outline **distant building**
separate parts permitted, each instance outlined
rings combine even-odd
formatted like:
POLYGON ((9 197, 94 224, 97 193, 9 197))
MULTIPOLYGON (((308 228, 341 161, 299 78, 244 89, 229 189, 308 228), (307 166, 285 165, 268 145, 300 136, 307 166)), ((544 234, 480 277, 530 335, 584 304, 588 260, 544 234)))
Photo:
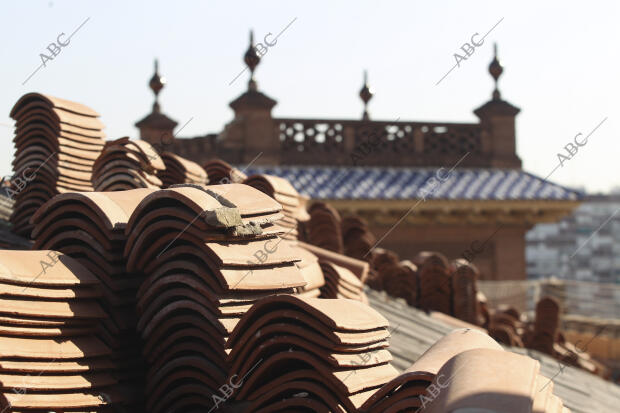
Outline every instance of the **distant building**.
POLYGON ((149 84, 156 96, 153 112, 137 123, 142 138, 165 150, 171 151, 202 164, 213 158, 221 158, 249 173, 269 173, 287 178, 299 192, 317 200, 325 200, 339 210, 342 215, 355 214, 365 218, 380 242, 377 246, 397 251, 404 259, 424 250, 440 251, 451 258, 465 256, 477 265, 486 279, 526 279, 525 234, 536 223, 554 222, 571 212, 579 203, 580 194, 523 171, 516 150, 515 118, 521 110, 502 99, 496 84, 503 71, 496 53, 488 69, 495 82, 492 99, 473 111, 480 121, 473 123, 432 122, 399 120, 381 121, 371 119, 367 107, 373 95, 365 76, 360 95, 365 107, 360 119, 273 118, 272 111, 277 102, 259 90, 253 73, 260 61, 251 38, 244 60, 251 74, 247 91, 230 103, 235 117, 219 132, 192 138, 172 137, 176 123, 161 112, 157 96, 164 84, 157 70, 149 84))
POLYGON ((620 283, 620 195, 593 195, 585 198, 580 206, 570 215, 555 223, 537 224, 526 236, 527 244, 526 253, 528 277, 533 278, 544 278, 554 276, 562 279, 610 283, 620 283))

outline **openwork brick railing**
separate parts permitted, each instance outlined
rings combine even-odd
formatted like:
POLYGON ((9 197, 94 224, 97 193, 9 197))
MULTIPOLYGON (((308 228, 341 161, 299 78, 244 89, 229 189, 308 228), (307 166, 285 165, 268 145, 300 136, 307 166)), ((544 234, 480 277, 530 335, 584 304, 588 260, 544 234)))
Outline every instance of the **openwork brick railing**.
POLYGON ((417 122, 383 121, 369 121, 279 118, 274 120, 281 144, 282 164, 349 165, 402 166, 406 165, 433 166, 457 161, 468 152, 470 153, 463 162, 462 166, 484 166, 488 158, 488 135, 479 124, 417 122))

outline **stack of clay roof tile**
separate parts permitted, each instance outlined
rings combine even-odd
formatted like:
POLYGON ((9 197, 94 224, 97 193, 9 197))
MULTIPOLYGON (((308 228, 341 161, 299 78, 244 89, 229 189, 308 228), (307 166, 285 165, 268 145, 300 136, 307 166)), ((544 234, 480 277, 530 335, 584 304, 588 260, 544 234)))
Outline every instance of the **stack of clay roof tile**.
POLYGON ((407 260, 394 263, 390 265, 388 261, 382 268, 381 273, 383 280, 383 287, 386 292, 392 296, 405 299, 409 305, 416 306, 418 301, 419 289, 419 279, 416 265, 407 260))
POLYGON ((515 309, 504 305, 490 311, 488 324, 484 326, 492 337, 499 342, 516 347, 523 347, 540 351, 558 359, 561 363, 578 367, 604 378, 608 377, 609 370, 602 364, 595 360, 586 352, 586 348, 580 348, 566 341, 563 335, 559 330, 559 306, 555 299, 548 297, 544 297, 537 303, 535 321, 529 322, 515 309))
POLYGON ((20 235, 29 236, 32 227, 29 222, 32 215, 40 206, 56 194, 71 191, 92 191, 91 176, 94 161, 99 155, 104 144, 104 126, 98 118, 99 114, 90 108, 80 104, 36 93, 30 93, 21 97, 12 109, 10 115, 16 121, 14 142, 16 151, 13 163, 14 176, 12 190, 18 194, 14 196, 16 202, 11 219, 14 232, 20 235))
POLYGON ((246 179, 243 183, 251 186, 265 193, 280 203, 283 208, 283 212, 285 216, 279 223, 286 231, 284 238, 296 240, 298 237, 298 223, 307 221, 311 218, 306 211, 305 206, 307 199, 302 197, 295 189, 288 180, 271 175, 253 175, 246 179))
POLYGON ((222 184, 241 183, 247 179, 247 175, 238 169, 232 166, 226 162, 220 159, 213 159, 205 163, 203 167, 209 178, 209 183, 213 185, 222 184))
POLYGON ((166 188, 172 185, 179 184, 195 184, 206 185, 208 182, 207 172, 198 164, 180 156, 170 152, 164 152, 160 155, 166 169, 157 171, 157 175, 162 182, 162 188, 166 188))
MULTIPOLYGON (((419 307, 423 304, 433 303, 434 297, 429 297, 423 298, 422 294, 429 294, 433 293, 428 285, 423 291, 422 288, 419 267, 425 264, 426 257, 431 255, 418 256, 416 263, 406 260, 401 261, 396 253, 379 248, 373 250, 372 255, 372 261, 373 271, 368 283, 373 289, 381 290, 385 291, 392 296, 404 299, 409 305, 419 307)), ((443 282, 447 283, 450 288, 449 279, 444 279, 443 282)), ((426 309, 435 310, 434 306, 426 309)), ((428 273, 428 267, 426 273, 428 273)))
POLYGON ((558 302, 553 298, 549 297, 545 297, 537 302, 533 333, 531 337, 528 341, 528 347, 541 351, 548 354, 553 354, 555 341, 558 333, 560 309, 558 302))
POLYGON ((482 321, 477 296, 477 280, 479 277, 479 271, 474 265, 463 259, 458 259, 452 262, 453 269, 451 295, 452 293, 452 315, 459 319, 478 326, 482 321))
POLYGON ((316 202, 310 206, 309 211, 310 215, 310 219, 306 226, 306 231, 307 241, 311 244, 342 254, 344 250, 342 235, 340 214, 331 205, 321 202, 316 202))
POLYGON ((141 200, 154 190, 148 189, 136 189, 128 191, 109 192, 69 193, 58 195, 40 208, 33 217, 35 248, 58 250, 76 259, 87 268, 101 281, 103 293, 101 305, 108 316, 97 334, 113 351, 116 370, 115 374, 121 379, 118 385, 126 391, 128 403, 134 404, 140 402, 142 392, 140 386, 142 381, 143 369, 140 358, 140 346, 139 337, 136 332, 136 293, 141 281, 139 275, 127 271, 123 254, 127 236, 124 231, 131 214, 141 200))
POLYGON ((93 274, 75 260, 56 251, 12 251, 0 250, 0 385, 1 389, 0 406, 2 412, 9 412, 29 410, 44 411, 103 411, 104 406, 117 405, 123 401, 122 396, 115 388, 118 381, 114 374, 110 348, 94 335, 107 315, 96 299, 101 295, 100 282, 93 274))
POLYGON ((244 402, 245 412, 302 412, 357 412, 359 407, 380 387, 398 375, 397 371, 390 363, 392 357, 387 349, 389 333, 387 320, 369 306, 353 300, 305 298, 287 295, 280 295, 266 298, 254 304, 241 320, 232 333, 228 342, 230 349, 231 371, 245 381, 232 397, 239 402, 244 402))
POLYGON ((360 301, 364 301, 364 294, 363 290, 364 284, 348 269, 328 261, 319 262, 325 278, 325 284, 321 289, 321 297, 326 298, 346 298, 360 301))
POLYGON ((372 251, 372 270, 368 282, 369 286, 376 290, 385 291, 391 296, 405 299, 409 305, 415 306, 425 310, 438 311, 455 317, 471 324, 480 326, 485 324, 479 299, 476 283, 479 273, 478 269, 472 264, 462 259, 458 259, 449 264, 445 257, 439 253, 427 252, 418 253, 413 262, 407 260, 399 261, 398 255, 393 252, 378 248, 372 251))
POLYGON ((451 314, 452 289, 451 280, 451 267, 446 257, 439 253, 433 252, 422 252, 417 255, 413 261, 417 265, 418 271, 420 289, 418 299, 418 307, 425 310, 433 310, 442 312, 446 314, 451 314))
POLYGON ((299 288, 298 295, 309 298, 315 298, 320 296, 322 287, 325 285, 325 277, 322 269, 319 263, 319 257, 307 249, 301 247, 298 242, 285 240, 284 242, 291 242, 296 250, 296 254, 300 259, 300 261, 296 263, 306 283, 305 287, 299 288))
POLYGON ((291 246, 278 237, 283 231, 273 223, 282 218, 281 207, 276 201, 254 188, 240 184, 206 186, 178 186, 153 193, 143 200, 132 215, 126 230, 129 237, 125 251, 128 270, 143 272, 146 278, 138 293, 139 330, 144 340, 143 353, 148 364, 146 380, 147 410, 154 413, 167 412, 208 411, 213 404, 212 396, 228 381, 230 373, 225 348, 228 337, 242 316, 257 299, 278 293, 293 293, 295 288, 304 286, 305 282, 295 262, 300 260, 291 246))
POLYGON ((504 351, 501 346, 484 333, 470 329, 460 329, 453 331, 438 341, 430 348, 406 371, 386 384, 365 402, 360 411, 367 413, 394 412, 495 412, 506 412, 559 413, 564 412, 561 400, 552 393, 553 382, 539 374, 540 363, 530 358, 504 351))
POLYGON ((101 154, 97 159, 93 167, 92 184, 96 191, 116 191, 143 188, 160 189, 163 182, 157 177, 157 172, 165 170, 165 164, 159 155, 149 143, 143 140, 131 140, 127 137, 106 142, 101 154))
POLYGON ((317 256, 325 281, 324 285, 321 289, 321 298, 347 298, 367 302, 367 298, 363 290, 365 282, 369 273, 369 263, 356 259, 313 245, 299 241, 299 246, 317 256))
POLYGON ((372 288, 379 291, 385 290, 384 285, 385 278, 383 276, 386 269, 399 263, 399 257, 395 252, 381 248, 374 248, 371 254, 371 260, 370 262, 371 266, 368 278, 367 284, 372 288))
POLYGON ((343 219, 341 224, 344 249, 344 253, 349 256, 359 259, 369 261, 373 255, 369 254, 376 243, 376 239, 374 235, 369 229, 366 221, 361 218, 354 216, 343 219))
POLYGON ((491 309, 489 313, 489 319, 488 323, 485 327, 493 338, 499 342, 516 347, 524 347, 524 344, 521 338, 523 336, 526 327, 522 320, 521 316, 516 309, 509 307, 502 307, 495 309, 491 309))

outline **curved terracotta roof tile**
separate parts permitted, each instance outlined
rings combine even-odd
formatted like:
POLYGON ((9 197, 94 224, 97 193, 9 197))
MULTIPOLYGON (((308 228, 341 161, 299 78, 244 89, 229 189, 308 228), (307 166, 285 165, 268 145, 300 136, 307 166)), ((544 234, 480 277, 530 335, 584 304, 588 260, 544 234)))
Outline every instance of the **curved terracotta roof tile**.
POLYGON ((362 282, 365 282, 369 271, 369 264, 366 262, 340 254, 334 252, 302 241, 298 241, 298 245, 317 256, 321 260, 333 263, 349 270, 362 282))
POLYGON ((148 142, 141 140, 131 140, 125 137, 107 143, 94 162, 93 166, 92 185, 98 191, 104 190, 111 191, 121 190, 127 187, 134 188, 155 187, 159 188, 162 184, 161 180, 156 176, 157 171, 166 169, 164 163, 157 152, 148 142))
MULTIPOLYGON (((4 396, 12 408, 25 409, 37 409, 45 411, 52 409, 65 409, 69 408, 76 409, 84 409, 95 408, 106 404, 100 393, 88 393, 82 392, 43 394, 35 394, 27 393, 23 394, 11 392, 4 393, 4 396)), ((108 399, 113 402, 119 400, 117 397, 108 399)))
POLYGON ((247 177, 243 172, 233 167, 226 162, 220 159, 213 159, 204 164, 203 167, 209 177, 210 183, 214 185, 220 184, 237 183, 243 182, 247 177))
MULTIPOLYGON (((423 393, 425 388, 433 381, 440 370, 451 358, 465 351, 473 349, 483 349, 504 350, 491 337, 477 330, 465 329, 457 329, 440 339, 434 344, 408 369, 393 380, 387 383, 366 401, 363 408, 373 412, 382 411, 380 407, 398 402, 404 397, 401 395, 389 402, 384 400, 387 396, 399 393, 412 383, 419 390, 419 384, 425 382, 426 386, 418 394, 423 393)), ((417 407, 413 405, 409 407, 417 407)))
POLYGON ((10 337, 3 337, 0 341, 0 354, 4 357, 9 357, 17 359, 44 360, 49 360, 54 359, 58 360, 105 356, 110 354, 110 349, 99 340, 93 337, 80 337, 65 341, 60 342, 56 339, 41 339, 10 337))
POLYGON ((265 298, 256 303, 244 317, 242 322, 238 328, 239 332, 242 331, 263 315, 272 311, 282 311, 286 309, 298 309, 319 321, 333 330, 354 331, 365 331, 389 327, 386 319, 373 309, 368 306, 353 300, 335 299, 303 299, 295 296, 285 295, 279 295, 265 298))
POLYGON ((7 282, 22 285, 38 287, 43 286, 84 286, 97 285, 98 281, 90 272, 75 260, 59 252, 46 250, 40 251, 20 251, 0 250, 0 282, 7 282))
POLYGON ((49 225, 55 215, 64 213, 63 207, 72 207, 72 205, 79 205, 85 207, 90 213, 91 220, 97 219, 108 231, 117 230, 123 230, 126 226, 132 214, 141 201, 155 191, 150 189, 134 189, 129 191, 104 193, 98 192, 74 193, 61 194, 55 197, 42 206, 32 217, 32 222, 36 225, 44 226, 49 225))
POLYGON ((184 184, 186 183, 204 185, 208 184, 209 180, 206 172, 201 166, 196 163, 171 152, 162 152, 161 158, 165 165, 165 169, 157 173, 158 176, 162 181, 164 189, 175 184, 184 184))
POLYGON ((335 393, 320 375, 315 371, 307 369, 298 369, 300 370, 282 375, 256 389, 252 394, 248 395, 247 399, 253 401, 247 406, 248 411, 275 411, 283 402, 287 406, 293 406, 297 405, 302 406, 308 405, 319 412, 345 412, 345 405, 349 410, 356 408, 345 399, 344 401, 339 400, 339 395, 335 393))
POLYGON ((304 221, 308 221, 310 216, 305 209, 305 205, 300 199, 300 195, 288 180, 272 175, 261 174, 263 175, 253 175, 247 178, 244 183, 260 190, 279 202, 287 212, 287 216, 295 220, 304 221))
POLYGON ((24 377, 16 375, 0 374, 0 388, 5 391, 14 388, 18 388, 26 390, 26 392, 35 391, 79 390, 109 386, 118 382, 111 375, 103 373, 95 373, 97 374, 77 375, 56 375, 52 376, 48 375, 36 375, 24 377))
POLYGON ((435 398, 425 403, 424 411, 430 413, 459 411, 459 409, 482 409, 490 411, 515 412, 531 412, 535 392, 540 391, 535 386, 539 369, 539 363, 534 359, 501 350, 485 349, 466 350, 451 359, 438 371, 438 377, 445 377, 442 381, 444 387, 435 398))
POLYGON ((78 103, 44 94, 36 93, 29 93, 22 96, 15 104, 11 112, 11 116, 13 116, 14 111, 31 102, 39 101, 44 102, 51 107, 55 107, 75 113, 87 116, 96 117, 100 116, 97 112, 87 106, 78 103))
POLYGON ((68 191, 84 191, 93 190, 90 182, 93 163, 99 154, 104 142, 103 124, 97 119, 98 115, 88 107, 68 101, 34 93, 30 93, 20 98, 11 111, 11 115, 16 121, 15 136, 14 141, 16 149, 13 165, 14 173, 19 174, 25 171, 37 170, 30 183, 24 188, 19 190, 11 220, 16 233, 28 236, 32 228, 29 218, 35 209, 56 194, 68 191))
POLYGON ((476 282, 479 277, 479 271, 474 265, 462 259, 453 261, 454 271, 452 275, 452 308, 454 316, 464 321, 474 324, 478 324, 481 316, 476 297, 477 295, 477 289, 476 282))

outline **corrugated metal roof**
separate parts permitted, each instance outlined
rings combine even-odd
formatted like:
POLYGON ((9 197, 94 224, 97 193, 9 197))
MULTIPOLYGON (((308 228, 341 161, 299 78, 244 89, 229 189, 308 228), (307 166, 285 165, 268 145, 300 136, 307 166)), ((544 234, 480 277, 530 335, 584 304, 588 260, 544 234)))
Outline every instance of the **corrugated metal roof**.
MULTIPOLYGON (((390 323, 391 336, 389 349, 393 357, 393 365, 400 370, 408 368, 434 343, 454 328, 416 308, 408 306, 403 300, 391 298, 384 293, 367 289, 369 304, 387 318, 390 323)), ((599 377, 570 366, 561 366, 557 360, 545 354, 528 349, 507 347, 503 346, 508 350, 531 357, 539 361, 541 365, 540 373, 547 378, 553 378, 554 386, 554 394, 561 398, 566 406, 574 413, 612 413, 617 412, 620 405, 620 387, 599 377)))
POLYGON ((426 168, 393 168, 297 166, 254 166, 246 169, 248 174, 260 173, 276 175, 288 179, 299 192, 312 198, 325 199, 394 200, 403 199, 454 199, 477 200, 577 200, 583 198, 581 193, 547 181, 524 171, 513 169, 468 169, 458 168, 451 171, 447 168, 440 169, 426 168))

